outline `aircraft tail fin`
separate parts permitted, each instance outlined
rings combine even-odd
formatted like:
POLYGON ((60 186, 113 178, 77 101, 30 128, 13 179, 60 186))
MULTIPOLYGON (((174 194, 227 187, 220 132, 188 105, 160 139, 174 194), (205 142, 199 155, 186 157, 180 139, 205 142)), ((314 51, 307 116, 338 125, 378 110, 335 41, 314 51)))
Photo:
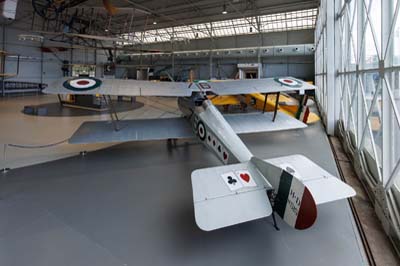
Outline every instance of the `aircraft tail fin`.
POLYGON ((264 161, 254 156, 250 162, 255 166, 271 185, 274 189, 273 209, 283 220, 296 229, 306 229, 313 225, 317 216, 317 205, 354 196, 355 192, 351 187, 329 173, 304 156, 300 155, 290 155, 292 156, 279 157, 264 161))

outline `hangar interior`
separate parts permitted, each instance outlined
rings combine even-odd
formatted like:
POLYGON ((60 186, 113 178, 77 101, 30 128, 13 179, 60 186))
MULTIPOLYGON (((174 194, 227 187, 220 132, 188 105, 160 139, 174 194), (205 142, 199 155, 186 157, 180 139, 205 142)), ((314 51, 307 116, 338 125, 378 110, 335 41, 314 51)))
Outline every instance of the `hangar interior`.
MULTIPOLYGON (((0 51, 0 156, 0 265, 320 265, 400 265, 400 0, 226 0, 222 1, 194 0, 5 0, 0 3, 1 18, 0 51), (134 94, 85 94, 77 89, 68 93, 45 93, 54 89, 94 82, 105 85, 112 81, 151 84, 194 84, 202 92, 230 81, 253 82, 266 80, 280 83, 281 87, 294 82, 301 87, 315 85, 312 93, 260 92, 204 95, 230 122, 236 114, 258 114, 274 116, 268 130, 250 131, 238 137, 256 158, 271 159, 300 153, 354 189, 356 196, 318 205, 318 218, 311 229, 297 231, 280 216, 275 217, 279 230, 274 228, 275 216, 255 220, 207 232, 196 226, 193 175, 198 170, 221 166, 221 160, 202 144, 202 130, 195 128, 198 139, 188 136, 177 139, 156 136, 179 131, 179 126, 162 126, 164 120, 177 121, 184 115, 176 96, 162 97, 158 95, 134 94), (301 122, 302 126, 288 130, 279 123, 287 120, 301 122), (128 121, 141 121, 142 135, 128 121), (145 126, 149 120, 157 122, 158 127, 145 126)), ((242 213, 256 209, 256 205, 229 201, 222 209, 242 213)), ((248 119, 236 123, 241 130, 252 122, 248 119)), ((211 120, 219 128, 224 122, 211 120)), ((222 131, 221 140, 229 134, 222 131)), ((265 123, 257 121, 259 129, 265 123)))

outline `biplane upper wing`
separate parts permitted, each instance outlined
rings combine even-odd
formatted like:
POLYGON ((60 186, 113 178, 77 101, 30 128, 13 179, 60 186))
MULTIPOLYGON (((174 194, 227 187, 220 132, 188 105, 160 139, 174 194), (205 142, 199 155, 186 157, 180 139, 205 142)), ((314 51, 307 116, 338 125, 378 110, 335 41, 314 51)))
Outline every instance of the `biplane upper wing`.
POLYGON ((80 77, 78 78, 64 78, 50 84, 43 92, 50 94, 72 94, 93 95, 98 94, 107 95, 130 96, 175 96, 179 97, 190 96, 193 90, 196 90, 196 87, 190 88, 188 87, 189 83, 183 82, 156 82, 139 80, 109 79, 102 79, 87 77, 80 77))
POLYGON ((298 91, 313 90, 315 87, 301 80, 289 77, 281 78, 274 78, 247 80, 200 81, 195 83, 183 82, 157 82, 140 80, 126 79, 103 79, 88 77, 78 77, 76 78, 64 78, 51 83, 43 92, 51 94, 97 94, 127 96, 175 96, 179 97, 190 96, 193 91, 210 91, 218 95, 232 95, 256 93, 270 93, 290 91, 298 91))
POLYGON ((272 93, 290 91, 299 91, 303 92, 306 90, 314 90, 315 86, 301 80, 290 77, 284 77, 280 78, 251 79, 241 80, 234 80, 216 81, 202 82, 201 84, 203 88, 206 88, 218 95, 236 95, 240 94, 263 93, 272 93))

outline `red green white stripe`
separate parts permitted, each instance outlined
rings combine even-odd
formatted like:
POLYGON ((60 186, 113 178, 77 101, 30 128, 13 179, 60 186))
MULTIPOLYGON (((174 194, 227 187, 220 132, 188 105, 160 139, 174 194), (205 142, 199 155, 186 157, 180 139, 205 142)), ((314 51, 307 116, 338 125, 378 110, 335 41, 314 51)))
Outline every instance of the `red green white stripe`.
POLYGON ((301 181, 289 173, 283 170, 280 178, 278 191, 275 200, 274 211, 291 226, 301 230, 306 229, 313 225, 317 216, 317 210, 315 202, 310 192, 301 181))

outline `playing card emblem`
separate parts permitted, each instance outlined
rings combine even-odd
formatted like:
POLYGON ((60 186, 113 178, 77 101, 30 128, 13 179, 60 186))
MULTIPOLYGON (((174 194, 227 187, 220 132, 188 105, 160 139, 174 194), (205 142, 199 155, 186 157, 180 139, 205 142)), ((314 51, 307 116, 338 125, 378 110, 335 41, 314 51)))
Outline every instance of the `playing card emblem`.
POLYGON ((240 178, 246 182, 248 183, 250 180, 250 176, 246 173, 242 173, 241 175, 240 173, 240 178))
POLYGON ((244 187, 253 187, 257 186, 257 184, 252 176, 248 170, 239 170, 235 172, 236 176, 238 176, 240 181, 244 187))
POLYGON ((238 178, 235 174, 234 172, 226 172, 228 173, 221 174, 221 177, 225 183, 228 188, 232 191, 238 190, 239 189, 243 187, 242 183, 240 182, 239 182, 238 178))
POLYGON ((228 176, 228 183, 234 185, 237 183, 237 180, 230 176, 228 176))

